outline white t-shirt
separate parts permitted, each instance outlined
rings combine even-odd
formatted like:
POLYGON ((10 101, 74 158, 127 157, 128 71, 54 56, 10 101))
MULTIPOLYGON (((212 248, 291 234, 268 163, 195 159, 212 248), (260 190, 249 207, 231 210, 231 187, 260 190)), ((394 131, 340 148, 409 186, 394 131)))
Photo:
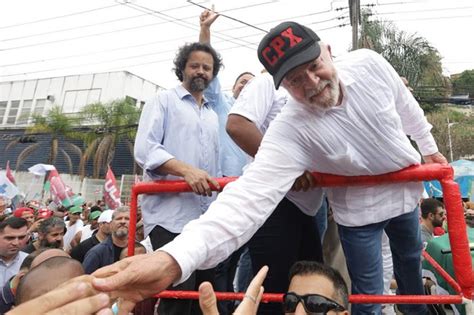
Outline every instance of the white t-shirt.
MULTIPOLYGON (((439 151, 430 132, 431 128, 417 102, 403 84, 395 70, 379 55, 372 51, 361 49, 338 58, 335 63, 343 88, 344 97, 341 105, 324 112, 311 110, 306 106, 291 99, 268 129, 253 163, 238 180, 228 185, 204 215, 188 224, 177 238, 163 247, 178 263, 182 271, 180 282, 188 278, 192 271, 212 267, 224 259, 248 240, 270 215, 278 203, 292 186, 294 178, 306 169, 341 175, 374 175, 397 171, 420 162, 421 158, 408 139, 406 133, 416 142, 423 155, 430 155, 439 151)), ((423 184, 410 182, 374 186, 327 188, 328 197, 333 208, 336 221, 340 224, 348 226, 360 226, 385 220, 413 211, 423 191, 423 184)))
POLYGON ((73 225, 69 226, 69 221, 65 221, 66 226, 67 230, 63 238, 63 242, 64 246, 63 247, 64 251, 68 252, 71 248, 70 244, 74 237, 76 233, 80 230, 81 230, 84 225, 82 220, 78 219, 73 225))

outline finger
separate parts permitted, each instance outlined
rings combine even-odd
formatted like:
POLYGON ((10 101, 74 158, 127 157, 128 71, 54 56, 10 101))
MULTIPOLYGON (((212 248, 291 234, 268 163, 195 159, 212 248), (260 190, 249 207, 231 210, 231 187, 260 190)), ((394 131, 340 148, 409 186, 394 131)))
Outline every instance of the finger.
POLYGON ((207 282, 203 282, 199 287, 199 304, 203 315, 219 315, 217 308, 217 302, 215 294, 212 286, 211 283, 207 282))
POLYGON ((196 194, 203 196, 207 196, 206 191, 202 183, 200 182, 196 184, 196 190, 197 190, 196 194))
POLYGON ((52 315, 75 314, 94 314, 107 307, 110 301, 110 299, 108 295, 104 293, 101 293, 96 295, 67 304, 46 313, 46 315, 52 315))
POLYGON ((203 191, 203 196, 212 196, 212 191, 207 181, 208 180, 201 182, 201 186, 203 191))
POLYGON ((99 269, 92 273, 92 276, 96 278, 105 278, 113 275, 126 268, 131 260, 136 256, 134 256, 123 260, 121 260, 111 265, 106 266, 99 269))
POLYGON ((71 283, 68 285, 60 287, 41 296, 37 298, 24 303, 19 306, 15 308, 15 312, 12 314, 42 314, 55 309, 63 305, 87 296, 88 292, 88 285, 82 281, 78 283, 71 283))
MULTIPOLYGON (((92 279, 92 283, 94 287, 101 291, 109 291, 116 290, 128 284, 132 283, 135 276, 135 274, 130 272, 121 272, 115 271, 113 265, 103 268, 101 268, 92 275, 98 278, 92 279)), ((120 268, 122 270, 126 268, 120 268)))
POLYGON ((256 297, 260 293, 260 289, 268 272, 268 266, 263 266, 252 280, 246 292, 246 294, 250 294, 252 297, 256 297))
POLYGON ((126 315, 131 314, 136 304, 134 302, 127 300, 120 300, 119 306, 119 310, 118 315, 126 315))
POLYGON ((311 172, 307 172, 309 171, 305 172, 305 176, 309 183, 309 188, 313 188, 316 184, 315 178, 314 177, 311 172))
POLYGON ((221 188, 218 182, 214 178, 210 177, 208 177, 208 182, 209 182, 218 190, 222 189, 221 188))
POLYGON ((256 299, 257 301, 256 306, 257 304, 257 308, 259 304, 260 303, 263 296, 264 291, 264 287, 262 286, 261 285, 259 292, 259 293, 256 299))
POLYGON ((301 180, 301 189, 306 192, 307 191, 308 191, 310 185, 309 182, 306 177, 303 176, 301 180))

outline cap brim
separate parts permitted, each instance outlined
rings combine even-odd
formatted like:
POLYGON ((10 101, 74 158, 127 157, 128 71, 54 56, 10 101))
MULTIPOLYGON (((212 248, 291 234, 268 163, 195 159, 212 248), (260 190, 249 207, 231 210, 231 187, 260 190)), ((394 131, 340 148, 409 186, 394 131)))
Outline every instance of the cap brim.
POLYGON ((295 68, 299 66, 315 59, 319 57, 321 52, 320 44, 316 43, 309 46, 305 49, 294 56, 285 61, 278 71, 278 72, 273 75, 274 83, 276 88, 278 89, 282 81, 288 72, 295 68))

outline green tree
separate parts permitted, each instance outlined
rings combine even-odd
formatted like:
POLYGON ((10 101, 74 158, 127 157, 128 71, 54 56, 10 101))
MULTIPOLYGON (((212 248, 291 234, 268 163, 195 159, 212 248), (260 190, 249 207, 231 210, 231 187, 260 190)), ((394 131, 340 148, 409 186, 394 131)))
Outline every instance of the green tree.
MULTIPOLYGON (((108 166, 112 163, 115 153, 116 145, 122 140, 126 142, 131 153, 133 156, 133 143, 135 136, 140 115, 140 110, 130 101, 126 99, 116 100, 106 104, 100 103, 96 103, 85 106, 80 114, 83 120, 88 122, 89 126, 94 126, 81 135, 86 145, 86 148, 80 163, 81 176, 85 176, 85 164, 93 157, 93 177, 98 178, 102 171, 105 172, 108 166)), ((134 163, 134 169, 137 167, 134 163)))
POLYGON ((453 94, 469 94, 471 98, 472 97, 474 96, 474 69, 472 70, 466 70, 462 72, 460 76, 454 79, 453 79, 452 83, 453 87, 453 94))
POLYGON ((368 20, 372 15, 371 10, 363 10, 361 22, 360 48, 369 48, 381 54, 393 66, 400 76, 406 77, 412 87, 414 88, 416 96, 422 99, 437 100, 444 98, 448 95, 449 82, 442 74, 441 56, 437 50, 424 38, 415 34, 410 34, 397 28, 392 22, 375 19, 368 20))
MULTIPOLYGON (((26 129, 25 134, 29 135, 33 134, 50 135, 50 139, 31 144, 23 149, 18 156, 16 163, 16 169, 19 170, 22 163, 39 148, 48 144, 49 150, 47 158, 44 162, 55 165, 59 155, 63 157, 68 167, 70 175, 73 173, 73 165, 71 157, 71 153, 75 154, 80 158, 82 155, 82 150, 76 145, 66 139, 77 139, 77 133, 74 132, 74 120, 62 112, 62 108, 58 106, 54 106, 45 116, 37 115, 33 115, 33 119, 32 126, 26 129)), ((20 143, 20 139, 13 140, 5 147, 5 152, 20 143)))
POLYGON ((448 126, 448 118, 450 124, 451 144, 453 155, 453 160, 456 160, 462 157, 474 155, 474 142, 471 140, 474 139, 474 117, 452 109, 444 108, 443 109, 433 112, 427 114, 427 119, 433 126, 431 131, 437 143, 439 151, 450 160, 450 152, 448 126))

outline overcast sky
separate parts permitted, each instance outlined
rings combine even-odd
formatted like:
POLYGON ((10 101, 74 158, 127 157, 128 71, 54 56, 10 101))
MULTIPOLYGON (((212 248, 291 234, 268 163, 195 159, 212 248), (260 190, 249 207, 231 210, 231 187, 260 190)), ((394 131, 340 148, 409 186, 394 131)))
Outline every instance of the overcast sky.
MULTIPOLYGON (((197 40, 199 28, 198 18, 203 9, 190 2, 182 0, 133 0, 125 3, 111 0, 14 0, 2 2, 0 13, 0 81, 8 81, 77 74, 126 70, 167 88, 174 86, 178 83, 171 70, 173 58, 178 47, 185 43, 197 40)), ((351 34, 348 17, 348 1, 266 0, 217 1, 194 1, 205 7, 215 6, 215 10, 224 14, 213 25, 212 44, 222 55, 226 68, 220 73, 223 86, 227 89, 231 87, 236 76, 243 71, 259 72, 261 67, 256 56, 256 48, 265 31, 285 20, 294 20, 306 25, 316 31, 323 41, 330 43, 335 56, 342 54, 350 48, 351 34)), ((448 75, 474 68, 474 42, 471 37, 474 26, 474 2, 470 0, 410 0, 404 1, 390 0, 361 0, 362 7, 371 4, 376 17, 393 21, 399 29, 425 37, 441 53, 444 72, 448 75)))

